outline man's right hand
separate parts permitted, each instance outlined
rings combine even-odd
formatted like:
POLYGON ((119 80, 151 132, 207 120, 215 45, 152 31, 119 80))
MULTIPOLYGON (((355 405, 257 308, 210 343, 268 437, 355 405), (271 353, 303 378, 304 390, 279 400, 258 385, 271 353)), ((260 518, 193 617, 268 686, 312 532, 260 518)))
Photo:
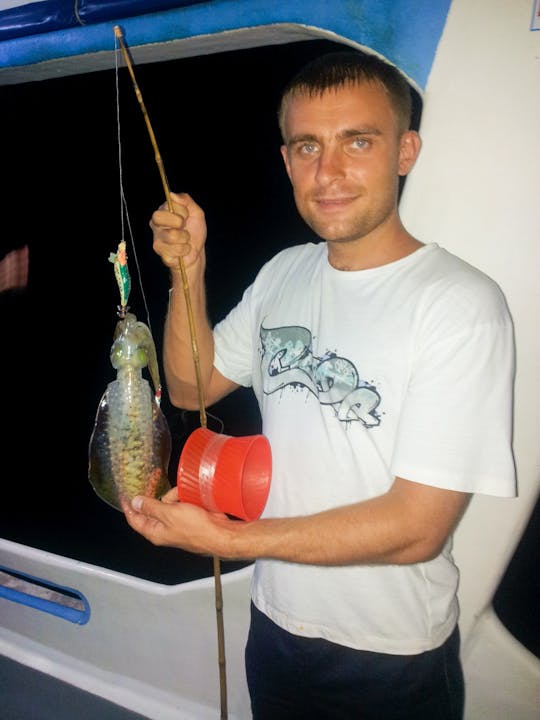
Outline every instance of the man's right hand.
POLYGON ((153 249, 161 258, 164 264, 172 270, 179 269, 179 258, 183 256, 185 268, 195 265, 199 260, 204 264, 204 247, 207 230, 204 212, 187 193, 176 194, 170 193, 174 212, 170 211, 168 203, 165 203, 153 213, 150 223, 151 228, 154 234, 153 241, 153 249))

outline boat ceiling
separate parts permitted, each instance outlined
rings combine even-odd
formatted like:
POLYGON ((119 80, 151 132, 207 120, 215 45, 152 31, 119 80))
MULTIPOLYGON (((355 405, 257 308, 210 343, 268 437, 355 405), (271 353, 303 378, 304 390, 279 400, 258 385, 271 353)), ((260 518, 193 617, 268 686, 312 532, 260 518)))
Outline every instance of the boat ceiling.
POLYGON ((447 15, 450 0, 316 0, 153 0, 40 0, 33 2, 8 0, 0 3, 0 85, 25 83, 113 68, 115 63, 115 46, 114 27, 118 25, 136 63, 148 63, 253 47, 317 39, 327 39, 375 52, 399 67, 413 85, 421 91, 425 86, 434 55, 447 15))

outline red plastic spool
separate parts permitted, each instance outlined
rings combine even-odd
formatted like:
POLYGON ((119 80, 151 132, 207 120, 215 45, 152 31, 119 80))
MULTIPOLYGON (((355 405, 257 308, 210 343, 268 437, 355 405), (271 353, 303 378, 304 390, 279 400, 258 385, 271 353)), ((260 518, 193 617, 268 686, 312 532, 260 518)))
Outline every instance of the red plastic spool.
POLYGON ((177 480, 178 493, 180 501, 195 504, 208 510, 222 512, 244 520, 255 520, 261 515, 266 503, 270 487, 272 464, 270 444, 264 435, 257 435, 237 437, 216 433, 205 428, 197 428, 188 438, 183 448, 178 465, 177 480))

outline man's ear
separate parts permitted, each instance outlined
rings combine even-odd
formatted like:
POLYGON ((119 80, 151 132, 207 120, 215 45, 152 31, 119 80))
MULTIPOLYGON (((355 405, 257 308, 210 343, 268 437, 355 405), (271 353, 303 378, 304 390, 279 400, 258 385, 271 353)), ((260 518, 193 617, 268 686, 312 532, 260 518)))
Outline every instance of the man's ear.
POLYGON ((409 130, 402 134, 400 140, 399 154, 398 173, 401 177, 407 175, 413 167, 419 154, 421 147, 421 139, 416 131, 409 130))
POLYGON ((285 166, 287 174, 290 180, 292 181, 291 175, 291 171, 289 161, 287 149, 287 145, 282 145, 280 148, 281 153, 285 166))

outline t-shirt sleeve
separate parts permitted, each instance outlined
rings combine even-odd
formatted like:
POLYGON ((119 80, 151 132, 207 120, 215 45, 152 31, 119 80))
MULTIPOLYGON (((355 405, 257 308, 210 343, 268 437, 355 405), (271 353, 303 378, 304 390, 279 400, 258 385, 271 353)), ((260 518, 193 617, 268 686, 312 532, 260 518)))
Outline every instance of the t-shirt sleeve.
POLYGON ((231 310, 227 316, 214 327, 214 365, 221 374, 239 385, 249 388, 252 384, 253 360, 253 344, 251 314, 251 300, 253 285, 246 289, 240 302, 231 310))
POLYGON ((391 466, 394 476, 443 488, 474 493, 484 493, 504 497, 512 497, 516 495, 515 467, 511 448, 514 366, 514 340, 511 320, 501 300, 495 297, 493 311, 480 318, 474 316, 463 324, 459 333, 452 324, 450 332, 443 319, 437 331, 431 328, 418 352, 417 361, 408 386, 402 411, 391 466))

